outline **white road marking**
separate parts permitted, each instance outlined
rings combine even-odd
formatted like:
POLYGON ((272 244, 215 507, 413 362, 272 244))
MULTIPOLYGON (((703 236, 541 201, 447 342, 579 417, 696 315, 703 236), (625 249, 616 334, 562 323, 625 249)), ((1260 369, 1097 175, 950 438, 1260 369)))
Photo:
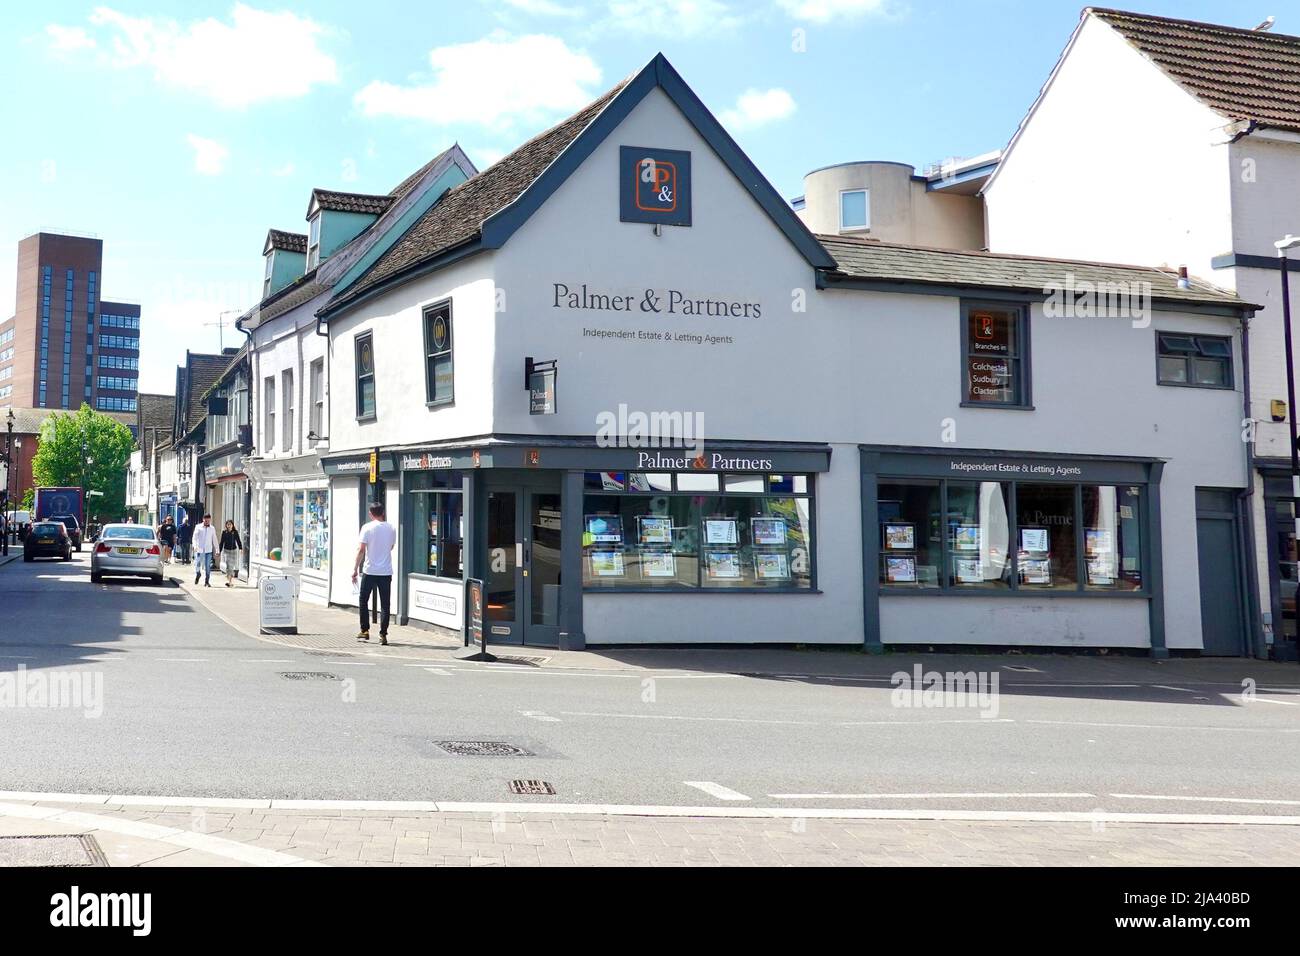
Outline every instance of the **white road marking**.
POLYGON ((1087 727, 1107 727, 1112 728, 1187 731, 1218 731, 1268 733, 1300 733, 1300 729, 1210 726, 1164 725, 1047 720, 1036 719, 1028 719, 1023 722, 1028 724, 1087 727))
POLYGON ((543 722, 560 722, 559 718, 547 715, 543 712, 539 711, 524 710, 518 712, 523 716, 543 722))
POLYGON ((1049 799, 1095 799, 1094 795, 1089 793, 1047 792, 1025 793, 959 792, 937 792, 933 793, 869 793, 847 794, 822 793, 786 794, 768 794, 769 799, 855 799, 859 800, 910 799, 924 800, 937 799, 1007 799, 1026 798, 1049 799))
POLYGON ((1265 703, 1278 704, 1288 706, 1300 706, 1300 702, 1292 701, 1277 700, 1259 697, 1253 697, 1246 702, 1251 703, 1261 702, 1265 703))
POLYGON ((346 661, 336 661, 342 666, 376 666, 376 664, 372 662, 346 661))
POLYGON ((696 716, 676 715, 587 712, 574 712, 562 711, 561 714, 565 716, 660 720, 673 720, 739 723, 819 726, 818 722, 790 720, 696 716))
POLYGON ((239 663, 294 663, 293 659, 240 659, 239 663))
POLYGON ((1014 723, 1015 719, 1007 718, 992 718, 977 717, 973 718, 935 719, 919 719, 915 720, 905 719, 870 721, 836 722, 833 726, 849 727, 854 726, 898 726, 921 727, 940 724, 1001 724, 1014 723))
POLYGON ((1119 799, 1124 799, 1164 801, 1201 802, 1261 805, 1300 806, 1300 800, 1224 797, 1204 796, 1169 795, 1126 794, 1113 793, 1109 796, 1119 799))
POLYGON ((181 659, 159 658, 159 662, 208 662, 210 659, 203 659, 185 658, 181 659))
POLYGON ((234 840, 141 821, 134 821, 112 816, 21 804, 0 804, 0 815, 56 822, 87 831, 104 831, 151 840, 179 847, 193 849, 256 866, 324 866, 319 863, 303 859, 283 852, 261 848, 234 840))
POLYGON ((686 785, 704 792, 718 799, 728 801, 750 801, 751 797, 711 781, 683 781, 686 785))
POLYGON ((1196 692, 1186 688, 1178 687, 1169 685, 1153 684, 1151 687, 1158 689, 1162 689, 1187 693, 1194 693, 1196 692))
POLYGON ((439 676, 452 676, 452 671, 447 669, 430 666, 426 666, 421 669, 439 676))
MULTIPOLYGON (((1240 814, 1137 813, 1104 811, 1009 811, 861 808, 639 805, 605 804, 534 804, 519 802, 317 800, 269 800, 256 802, 274 809, 297 810, 329 809, 346 811, 373 810, 401 812, 494 813, 635 816, 858 819, 991 821, 996 822, 1034 822, 1196 824, 1234 824, 1300 826, 1300 815, 1240 814)), ((131 798, 125 796, 42 793, 0 794, 0 799, 56 803, 116 804, 131 798)), ((56 808, 0 804, 0 814, 49 819, 60 812, 56 808)), ((170 797, 178 806, 203 806, 206 798, 170 797)), ((145 801, 161 798, 144 796, 145 801)))

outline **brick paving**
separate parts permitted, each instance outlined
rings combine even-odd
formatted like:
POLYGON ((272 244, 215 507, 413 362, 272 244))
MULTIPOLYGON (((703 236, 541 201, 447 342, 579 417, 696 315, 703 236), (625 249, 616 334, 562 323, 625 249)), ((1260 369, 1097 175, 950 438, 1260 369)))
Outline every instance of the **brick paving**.
MULTIPOLYGON (((363 810, 284 810, 62 803, 59 808, 121 821, 179 829, 331 866, 1123 866, 1295 866, 1300 863, 1300 826, 1266 825, 999 822, 658 817, 588 814, 419 812, 363 810)), ((99 836, 111 865, 241 865, 209 846, 185 851, 171 845, 152 855, 130 840, 113 850, 125 838, 99 836)), ((44 821, 45 832, 68 832, 44 821)), ((15 818, 0 816, 13 831, 15 818)))

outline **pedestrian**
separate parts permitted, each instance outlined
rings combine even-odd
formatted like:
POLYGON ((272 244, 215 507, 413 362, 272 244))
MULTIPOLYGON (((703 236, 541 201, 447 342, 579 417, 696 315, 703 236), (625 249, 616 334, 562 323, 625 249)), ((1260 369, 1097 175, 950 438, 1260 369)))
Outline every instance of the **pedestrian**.
POLYGON ((233 587, 233 582, 237 580, 241 565, 243 545, 238 531, 233 520, 226 520, 220 539, 220 546, 222 565, 227 578, 226 587, 233 587))
POLYGON ((190 549, 194 528, 189 519, 188 512, 182 512, 181 522, 177 530, 177 544, 180 551, 180 563, 190 563, 190 549))
POLYGON ((192 546, 194 551, 196 572, 194 582, 197 586, 201 577, 203 577, 205 587, 210 587, 210 577, 218 541, 216 530, 211 524, 211 514, 204 514, 201 525, 193 530, 192 546))
POLYGON ((176 540, 177 530, 172 516, 168 515, 161 526, 156 531, 162 544, 163 558, 164 563, 171 563, 176 540))
POLYGON ((396 529, 385 520, 385 506, 377 502, 369 506, 370 521, 362 527, 351 580, 355 584, 360 574, 360 629, 356 640, 369 642, 369 614, 367 606, 372 592, 377 591, 381 608, 380 643, 386 646, 390 614, 391 583, 393 574, 392 554, 397 538, 396 529))

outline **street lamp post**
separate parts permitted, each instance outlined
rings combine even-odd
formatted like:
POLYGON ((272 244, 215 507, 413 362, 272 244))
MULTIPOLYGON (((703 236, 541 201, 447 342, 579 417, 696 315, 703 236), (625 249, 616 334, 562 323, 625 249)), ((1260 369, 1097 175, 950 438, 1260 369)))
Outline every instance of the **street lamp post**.
POLYGON ((1288 250, 1300 245, 1300 238, 1290 234, 1274 243, 1280 260, 1282 312, 1286 369, 1292 488, 1291 494, 1294 520, 1294 539, 1300 543, 1300 510, 1296 507, 1300 502, 1300 447, 1297 443, 1296 397, 1293 340, 1289 291, 1289 265, 1288 250))
MULTIPOLYGON (((5 454, 6 471, 5 478, 5 495, 10 512, 14 512, 12 502, 8 500, 10 496, 10 487, 14 470, 13 455, 13 433, 15 417, 12 407, 8 411, 6 418, 6 431, 5 454)), ((0 543, 0 553, 7 556, 9 552, 10 540, 10 535, 12 531, 12 520, 5 520, 2 539, 0 543)))

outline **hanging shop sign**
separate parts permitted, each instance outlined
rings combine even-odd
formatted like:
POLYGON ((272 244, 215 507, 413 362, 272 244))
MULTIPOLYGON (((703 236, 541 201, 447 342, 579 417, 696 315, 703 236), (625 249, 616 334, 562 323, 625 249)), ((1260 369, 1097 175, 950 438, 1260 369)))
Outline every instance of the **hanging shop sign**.
POLYGON ((621 145, 619 163, 620 221, 680 226, 691 226, 691 154, 685 151, 621 145))
POLYGON ((535 361, 531 356, 525 358, 525 386, 529 392, 529 415, 548 415, 556 413, 556 396, 557 366, 556 360, 535 361))

